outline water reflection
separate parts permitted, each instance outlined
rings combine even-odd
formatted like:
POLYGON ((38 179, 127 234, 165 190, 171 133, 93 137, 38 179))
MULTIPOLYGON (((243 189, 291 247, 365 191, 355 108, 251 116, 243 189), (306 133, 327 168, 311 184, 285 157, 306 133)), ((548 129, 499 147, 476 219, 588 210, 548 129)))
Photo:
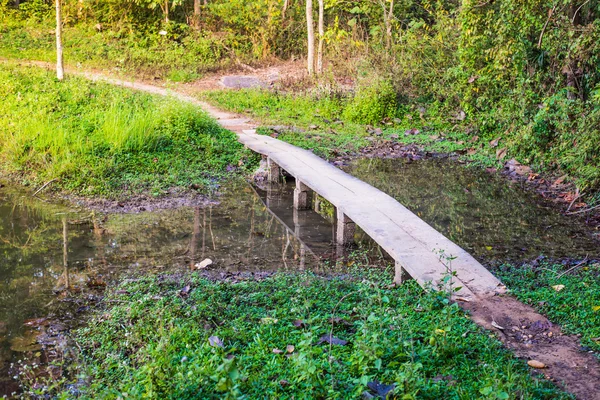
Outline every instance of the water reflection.
POLYGON ((543 202, 536 194, 527 192, 517 184, 513 185, 498 177, 477 168, 468 168, 450 160, 425 160, 414 162, 403 159, 363 159, 356 162, 348 168, 348 172, 389 194, 439 231, 483 262, 495 264, 506 261, 524 261, 533 259, 542 254, 551 258, 600 256, 598 233, 590 231, 580 220, 563 216, 552 206, 543 202))
POLYGON ((120 277, 153 272, 194 270, 207 257, 214 262, 209 268, 222 272, 312 269, 320 271, 324 266, 320 261, 333 255, 331 222, 312 210, 294 211, 292 204, 293 184, 272 187, 267 191, 256 189, 239 180, 224 187, 220 205, 203 208, 186 208, 148 213, 100 216, 42 202, 19 192, 4 188, 0 190, 0 396, 16 391, 14 380, 9 375, 9 364, 24 356, 43 364, 49 356, 40 343, 53 343, 60 338, 60 334, 86 307, 85 299, 99 298, 103 287, 120 277))

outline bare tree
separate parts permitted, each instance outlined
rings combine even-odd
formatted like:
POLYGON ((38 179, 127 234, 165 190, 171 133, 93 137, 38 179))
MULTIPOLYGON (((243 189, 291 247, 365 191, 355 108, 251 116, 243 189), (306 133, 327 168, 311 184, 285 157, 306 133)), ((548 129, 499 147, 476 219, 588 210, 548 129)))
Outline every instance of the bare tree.
POLYGON ((319 35, 317 55, 317 73, 320 74, 323 72, 323 55, 324 33, 324 0, 318 0, 319 5, 318 22, 318 31, 319 35))
POLYGON ((61 6, 61 0, 56 0, 56 39, 57 61, 57 79, 62 80, 64 77, 63 54, 62 37, 62 29, 61 6))
POLYGON ((307 48, 308 52, 307 59, 307 65, 308 73, 312 75, 314 72, 314 57, 315 53, 314 44, 314 32, 313 9, 313 5, 312 0, 306 0, 306 11, 307 31, 307 35, 308 43, 307 48))

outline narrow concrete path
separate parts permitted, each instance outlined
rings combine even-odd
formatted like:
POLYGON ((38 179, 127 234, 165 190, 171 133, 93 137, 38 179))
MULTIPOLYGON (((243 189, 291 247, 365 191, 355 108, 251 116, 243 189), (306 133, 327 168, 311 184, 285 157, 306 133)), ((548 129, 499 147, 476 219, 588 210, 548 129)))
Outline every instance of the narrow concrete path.
MULTIPOLYGON (((143 83, 112 78, 102 74, 67 69, 67 72, 91 79, 158 95, 169 96, 197 105, 219 121, 222 126, 238 134, 240 141, 253 150, 269 157, 273 165, 282 167, 297 178, 300 193, 308 187, 318 192, 337 206, 342 222, 347 222, 344 217, 348 217, 357 223, 399 262, 399 267, 409 271, 420 284, 435 283, 447 273, 446 265, 431 250, 444 250, 446 255, 458 257, 451 262, 451 269, 456 271, 455 284, 462 287, 455 297, 463 309, 470 311, 473 321, 485 328, 496 333, 500 340, 519 357, 538 360, 546 364, 547 368, 541 371, 544 375, 581 399, 590 400, 600 399, 600 371, 598 360, 593 354, 582 351, 577 336, 564 334, 559 326, 554 325, 545 317, 530 307, 509 296, 503 295, 505 289, 498 280, 467 253, 432 228, 386 194, 347 174, 311 153, 267 136, 256 135, 254 130, 257 124, 247 118, 225 112, 195 98, 163 88, 143 83)), ((23 62, 23 64, 52 68, 51 64, 36 62, 23 62)))

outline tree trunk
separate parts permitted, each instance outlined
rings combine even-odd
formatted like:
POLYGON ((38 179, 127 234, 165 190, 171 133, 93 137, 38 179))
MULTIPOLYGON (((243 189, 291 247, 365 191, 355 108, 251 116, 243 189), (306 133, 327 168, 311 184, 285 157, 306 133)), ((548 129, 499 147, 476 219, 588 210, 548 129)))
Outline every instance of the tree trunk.
POLYGON ((282 21, 285 21, 286 13, 288 8, 289 0, 284 0, 283 6, 282 9, 282 15, 281 17, 282 21))
POLYGON ((61 81, 64 77, 63 55, 62 36, 62 29, 61 6, 61 0, 56 0, 56 39, 57 61, 57 69, 56 67, 57 75, 57 79, 61 81))
POLYGON ((319 4, 318 25, 318 30, 319 36, 317 56, 317 73, 320 74, 323 72, 323 55, 324 33, 324 0, 318 0, 319 4))
POLYGON ((393 14, 394 0, 391 0, 390 3, 389 11, 386 20, 386 48, 388 51, 391 47, 392 37, 392 22, 393 14))
POLYGON ((193 25, 196 27, 198 27, 200 22, 200 9, 201 5, 200 0, 194 0, 194 10, 193 25))
POLYGON ((312 75, 314 72, 314 55, 315 51, 314 46, 314 30, 313 13, 313 9, 312 0, 306 0, 306 13, 307 31, 307 35, 308 43, 307 48, 308 52, 307 57, 307 67, 308 73, 312 75))
POLYGON ((165 3, 165 22, 168 23, 169 21, 169 4, 168 0, 166 0, 165 3))

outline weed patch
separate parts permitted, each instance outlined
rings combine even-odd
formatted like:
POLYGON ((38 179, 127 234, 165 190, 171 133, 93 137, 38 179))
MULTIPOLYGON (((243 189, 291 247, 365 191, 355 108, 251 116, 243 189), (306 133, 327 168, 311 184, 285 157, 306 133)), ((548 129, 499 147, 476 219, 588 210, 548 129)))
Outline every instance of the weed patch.
POLYGON ((206 194, 214 189, 226 170, 244 165, 247 155, 233 133, 226 131, 197 107, 174 100, 134 92, 102 83, 94 83, 81 78, 71 77, 59 83, 50 72, 35 68, 3 66, 0 70, 0 95, 4 100, 0 116, 0 163, 3 173, 26 185, 38 185, 51 180, 56 180, 55 186, 69 192, 87 196, 117 197, 145 193, 158 196, 171 188, 187 188, 193 184, 206 194))
POLYGON ((125 283, 106 297, 107 309, 97 314, 87 327, 77 332, 77 339, 84 351, 89 384, 84 397, 216 398, 358 398, 377 382, 393 386, 394 395, 401 398, 509 398, 509 394, 519 393, 522 398, 569 398, 544 381, 530 375, 524 363, 514 358, 493 338, 473 324, 458 307, 439 294, 423 292, 416 284, 408 284, 398 289, 389 289, 386 282, 374 280, 363 274, 349 278, 322 278, 309 273, 287 274, 280 273, 261 281, 213 282, 193 274, 183 278, 149 277, 125 283))

